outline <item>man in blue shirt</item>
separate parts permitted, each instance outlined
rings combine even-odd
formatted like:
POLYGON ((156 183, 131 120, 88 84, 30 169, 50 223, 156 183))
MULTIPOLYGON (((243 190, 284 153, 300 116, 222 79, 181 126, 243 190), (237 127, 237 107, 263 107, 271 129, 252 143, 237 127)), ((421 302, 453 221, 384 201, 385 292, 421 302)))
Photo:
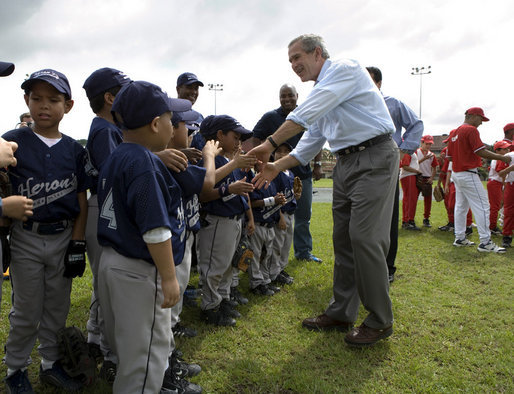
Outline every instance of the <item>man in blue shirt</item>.
POLYGON ((364 67, 357 62, 349 59, 331 61, 322 38, 315 35, 303 35, 294 39, 289 45, 289 59, 293 70, 303 82, 315 80, 315 86, 305 101, 287 116, 286 122, 262 144, 252 150, 264 164, 260 173, 253 180, 257 187, 266 186, 280 171, 300 164, 305 165, 328 142, 332 152, 337 153, 338 159, 334 170, 333 215, 334 224, 333 237, 335 259, 334 265, 333 296, 325 313, 313 318, 305 319, 302 324, 308 329, 349 331, 344 338, 350 346, 362 346, 371 345, 392 334, 393 317, 389 289, 386 255, 389 249, 389 234, 396 182, 399 165, 398 147, 391 137, 394 126, 383 98, 364 67), (272 163, 267 163, 270 154, 279 144, 308 128, 294 150, 288 155, 272 163), (352 329, 358 314, 360 300, 369 313, 360 326, 352 329))
MULTIPOLYGON (((385 101, 395 127, 395 131, 392 137, 400 149, 401 155, 414 153, 419 147, 424 128, 423 123, 408 106, 396 98, 389 96, 384 96, 385 101), (401 135, 404 128, 405 132, 401 135)), ((398 231, 399 209, 399 180, 397 180, 390 232, 390 248, 386 259, 388 267, 388 278, 390 283, 394 281, 394 275, 396 271, 395 261, 398 247, 398 231)), ((382 75, 381 70, 376 67, 366 67, 376 85, 380 90, 382 83, 382 75)))
MULTIPOLYGON (((294 230, 293 241, 295 257, 300 260, 306 260, 320 263, 323 261, 312 254, 312 237, 310 231, 310 223, 312 207, 312 189, 313 185, 312 178, 314 174, 315 180, 319 180, 321 176, 321 150, 314 159, 314 171, 312 171, 309 163, 291 168, 292 172, 302 180, 302 196, 297 202, 297 207, 294 214, 294 230)), ((285 121, 288 114, 295 109, 298 98, 298 94, 295 87, 289 84, 284 84, 280 89, 279 95, 280 107, 274 110, 265 113, 254 127, 253 132, 252 143, 254 147, 264 142, 266 138, 274 133, 285 121)), ((303 135, 303 132, 294 136, 287 141, 294 148, 303 135)))

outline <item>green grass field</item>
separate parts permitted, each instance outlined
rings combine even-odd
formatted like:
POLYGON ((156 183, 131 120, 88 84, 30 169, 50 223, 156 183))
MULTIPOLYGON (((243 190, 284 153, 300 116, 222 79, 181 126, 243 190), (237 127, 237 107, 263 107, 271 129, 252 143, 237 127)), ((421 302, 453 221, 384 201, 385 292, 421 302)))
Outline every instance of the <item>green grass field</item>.
MULTIPOLYGON (((400 231, 400 246, 397 260, 398 272, 390 290, 395 314, 394 333, 390 338, 369 349, 353 349, 346 346, 341 333, 318 333, 301 329, 301 319, 323 312, 331 296, 333 263, 331 205, 327 203, 314 203, 311 228, 314 240, 314 253, 325 260, 321 265, 291 260, 287 270, 295 279, 295 283, 274 296, 266 298, 250 295, 249 305, 238 308, 243 315, 235 328, 217 328, 201 323, 199 308, 185 308, 182 318, 184 324, 197 327, 199 336, 189 339, 178 338, 177 342, 187 361, 199 363, 204 371, 192 380, 210 393, 325 393, 368 392, 387 393, 410 392, 500 392, 513 393, 513 270, 514 252, 511 248, 505 255, 480 254, 473 248, 456 248, 452 246, 453 235, 436 230, 438 225, 447 224, 443 204, 433 202, 432 228, 417 232, 400 231)), ((72 306, 68 322, 85 330, 91 287, 89 269, 87 275, 74 282, 72 306)), ((4 282, 0 329, 0 341, 4 343, 8 332, 9 282, 4 282)), ((30 378, 38 392, 53 392, 39 386, 37 373, 39 358, 35 350, 32 355, 34 362, 29 368, 30 378)), ((90 393, 108 393, 110 388, 102 382, 84 391, 90 393)), ((418 202, 417 223, 422 224, 422 202, 418 202)), ((244 274, 241 287, 248 294, 248 282, 244 274)), ((364 317, 366 312, 362 308, 357 325, 364 317)), ((1 365, 0 374, 5 374, 5 365, 1 365)), ((478 242, 476 230, 471 239, 478 242)), ((192 283, 197 283, 197 275, 193 275, 192 283)))

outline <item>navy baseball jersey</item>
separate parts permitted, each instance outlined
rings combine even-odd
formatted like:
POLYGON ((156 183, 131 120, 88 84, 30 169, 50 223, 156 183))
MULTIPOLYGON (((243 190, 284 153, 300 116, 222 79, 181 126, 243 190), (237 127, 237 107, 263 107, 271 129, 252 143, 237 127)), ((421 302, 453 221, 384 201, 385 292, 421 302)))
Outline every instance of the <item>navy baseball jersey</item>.
POLYGON ((64 134, 58 143, 49 148, 29 127, 25 127, 4 133, 3 138, 9 141, 14 141, 19 145, 15 155, 18 161, 18 166, 9 168, 9 175, 14 194, 26 196, 34 201, 34 214, 30 220, 49 223, 63 220, 68 220, 76 218, 80 211, 77 197, 77 193, 86 191, 90 186, 90 180, 85 171, 86 150, 72 138, 64 134))
POLYGON ((175 265, 180 264, 184 255, 185 243, 185 231, 184 214, 180 188, 168 170, 158 157, 141 145, 130 143, 122 143, 111 154, 104 164, 99 174, 98 193, 98 203, 100 211, 98 223, 98 240, 101 245, 111 247, 120 254, 130 258, 141 259, 154 264, 143 237, 146 232, 161 227, 168 228, 172 234, 172 246, 175 265))
MULTIPOLYGON (((271 223, 278 222, 279 218, 279 211, 281 207, 280 205, 275 205, 267 207, 266 206, 258 207, 252 207, 253 216, 255 222, 260 223, 271 223)), ((262 200, 269 197, 274 197, 277 192, 276 185, 272 182, 267 189, 263 188, 257 188, 249 194, 251 201, 258 200, 262 200)))
POLYGON ((185 213, 186 229, 195 232, 200 229, 200 205, 198 196, 202 189, 206 172, 205 168, 189 164, 185 171, 178 172, 171 171, 171 173, 181 188, 185 213))
MULTIPOLYGON (((236 194, 232 194, 206 203, 202 203, 201 210, 203 212, 224 217, 229 217, 242 214, 249 208, 247 201, 244 197, 236 194)), ((215 189, 223 186, 227 186, 232 183, 244 178, 248 174, 238 169, 236 169, 229 174, 215 185, 215 189)), ((219 168, 229 162, 229 161, 225 156, 215 156, 215 167, 219 168)), ((203 166, 203 160, 198 163, 203 166)), ((248 177, 245 181, 249 181, 248 177)))
POLYGON ((86 164, 86 171, 92 178, 91 194, 97 194, 98 174, 102 167, 105 161, 116 147, 123 142, 123 135, 120 129, 115 125, 100 117, 95 117, 92 122, 86 146, 86 150, 88 154, 88 161, 86 164))
POLYGON ((293 187, 294 183, 294 178, 295 176, 292 171, 288 170, 279 173, 277 177, 271 182, 275 184, 276 192, 282 192, 286 199, 286 204, 281 207, 282 212, 290 214, 293 214, 296 209, 297 204, 296 200, 294 196, 294 191, 293 187))

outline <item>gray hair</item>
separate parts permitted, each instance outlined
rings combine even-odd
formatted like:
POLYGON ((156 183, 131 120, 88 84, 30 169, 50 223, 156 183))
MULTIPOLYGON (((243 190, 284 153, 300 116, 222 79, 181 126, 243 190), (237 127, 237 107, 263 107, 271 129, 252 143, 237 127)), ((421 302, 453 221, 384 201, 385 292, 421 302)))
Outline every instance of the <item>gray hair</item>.
POLYGON ((318 46, 322 52, 321 54, 322 58, 327 59, 330 57, 324 41, 322 37, 317 35, 311 34, 304 34, 299 36, 294 39, 289 43, 288 48, 289 48, 294 44, 299 41, 300 41, 302 45, 302 49, 307 53, 312 53, 318 46))

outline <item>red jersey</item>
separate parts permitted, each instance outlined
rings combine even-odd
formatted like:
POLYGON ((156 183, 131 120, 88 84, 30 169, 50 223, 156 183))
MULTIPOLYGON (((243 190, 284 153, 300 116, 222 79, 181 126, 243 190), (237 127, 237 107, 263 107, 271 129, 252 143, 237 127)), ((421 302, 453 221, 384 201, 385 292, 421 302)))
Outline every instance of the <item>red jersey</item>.
POLYGON ((514 150, 514 145, 513 141, 510 140, 506 138, 505 137, 503 141, 505 141, 509 143, 510 144, 511 144, 509 148, 510 152, 513 152, 514 150))
POLYGON ((448 155, 452 160, 452 171, 456 172, 460 172, 479 167, 482 165, 482 158, 475 153, 478 151, 485 148, 485 144, 481 141, 479 132, 477 128, 468 124, 464 124, 459 127, 450 133, 450 139, 448 142, 448 155))

